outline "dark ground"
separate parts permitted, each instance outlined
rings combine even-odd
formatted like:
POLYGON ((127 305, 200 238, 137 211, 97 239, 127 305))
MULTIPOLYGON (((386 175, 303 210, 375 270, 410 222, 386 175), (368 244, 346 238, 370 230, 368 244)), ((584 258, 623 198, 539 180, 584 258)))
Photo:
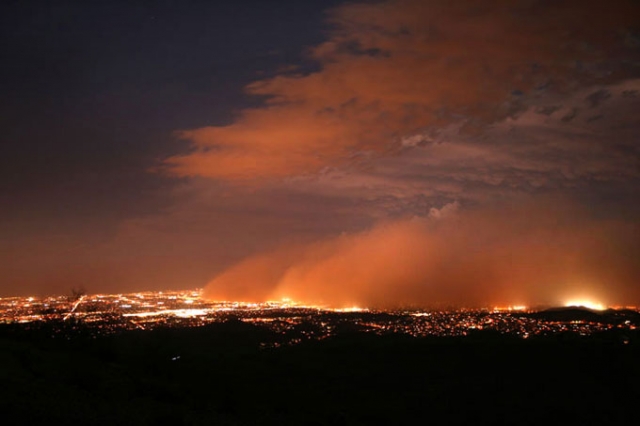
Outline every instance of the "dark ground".
POLYGON ((399 335, 382 337, 369 334, 347 333, 334 338, 274 349, 260 349, 259 343, 275 338, 269 331, 235 321, 196 328, 132 332, 96 338, 77 334, 68 340, 64 333, 54 338, 46 327, 30 332, 15 326, 0 326, 0 424, 159 425, 357 425, 386 424, 640 424, 640 335, 614 333, 582 338, 568 335, 540 340, 523 340, 484 332, 465 338, 439 338, 417 339, 399 335))

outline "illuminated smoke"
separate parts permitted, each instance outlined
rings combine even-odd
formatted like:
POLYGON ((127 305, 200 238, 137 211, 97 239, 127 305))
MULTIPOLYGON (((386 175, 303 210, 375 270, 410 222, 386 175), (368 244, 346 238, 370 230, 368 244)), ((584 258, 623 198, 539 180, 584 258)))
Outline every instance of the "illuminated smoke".
POLYGON ((547 203, 543 208, 524 203, 520 205, 477 211, 457 211, 453 206, 431 211, 428 217, 381 223, 365 232, 341 236, 301 247, 285 248, 250 258, 232 267, 209 283, 204 296, 215 299, 262 300, 288 298, 298 301, 339 307, 350 306, 388 307, 409 304, 430 306, 443 305, 544 304, 556 304, 577 292, 595 294, 607 302, 626 301, 639 295, 630 293, 632 281, 639 271, 632 260, 640 251, 637 225, 581 219, 574 209, 557 207, 547 203))

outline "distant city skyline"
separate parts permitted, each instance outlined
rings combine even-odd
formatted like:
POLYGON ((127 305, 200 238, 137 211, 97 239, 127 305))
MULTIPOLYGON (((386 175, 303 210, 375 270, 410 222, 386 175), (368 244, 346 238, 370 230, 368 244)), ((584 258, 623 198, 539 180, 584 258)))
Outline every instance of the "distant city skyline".
POLYGON ((249 303, 236 301, 211 301, 203 298, 200 290, 160 292, 140 292, 124 294, 105 294, 58 296, 42 298, 26 297, 0 298, 0 324, 22 327, 24 331, 54 330, 52 336, 67 339, 91 336, 95 338, 124 333, 132 330, 148 332, 170 328, 180 329, 232 322, 241 322, 269 332, 260 344, 262 349, 294 345, 307 341, 322 340, 357 331, 381 336, 392 335, 407 335, 415 338, 434 337, 465 337, 481 331, 498 333, 509 338, 532 339, 546 339, 568 334, 576 337, 634 332, 640 324, 640 312, 637 307, 619 307, 613 309, 587 302, 587 306, 574 306, 571 301, 566 308, 538 308, 522 306, 471 308, 441 308, 400 307, 384 310, 355 307, 334 308, 301 304, 288 300, 249 303))

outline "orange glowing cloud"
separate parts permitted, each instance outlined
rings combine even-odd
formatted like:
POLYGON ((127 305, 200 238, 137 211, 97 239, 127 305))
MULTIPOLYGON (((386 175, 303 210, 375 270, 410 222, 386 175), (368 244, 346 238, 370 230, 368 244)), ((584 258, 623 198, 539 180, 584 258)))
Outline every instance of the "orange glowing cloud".
POLYGON ((617 223, 597 222, 577 218, 577 211, 548 204, 543 206, 524 203, 520 206, 458 212, 451 206, 446 206, 428 217, 382 223, 365 232, 344 235, 305 246, 284 249, 250 258, 232 267, 211 281, 205 289, 205 296, 213 299, 258 300, 289 298, 301 302, 336 306, 395 306, 409 303, 427 305, 447 304, 464 305, 524 304, 561 303, 567 294, 596 291, 607 296, 610 302, 629 300, 630 295, 621 290, 633 288, 633 280, 640 270, 625 260, 629 253, 640 253, 638 227, 617 223))
POLYGON ((343 5, 329 14, 332 28, 327 41, 311 49, 309 55, 321 65, 320 71, 305 75, 282 75, 249 84, 248 94, 268 97, 265 107, 244 110, 233 124, 182 131, 178 135, 192 144, 192 153, 170 158, 165 163, 173 174, 239 180, 296 175, 315 172, 326 166, 346 164, 362 153, 378 155, 396 151, 403 140, 430 126, 444 124, 461 115, 470 119, 465 131, 476 131, 479 125, 513 114, 518 110, 518 101, 514 101, 512 93, 532 94, 535 90, 550 89, 561 92, 586 82, 604 82, 622 78, 627 74, 620 58, 630 54, 627 29, 640 13, 640 4, 631 1, 495 2, 455 1, 391 0, 393 1, 343 5))

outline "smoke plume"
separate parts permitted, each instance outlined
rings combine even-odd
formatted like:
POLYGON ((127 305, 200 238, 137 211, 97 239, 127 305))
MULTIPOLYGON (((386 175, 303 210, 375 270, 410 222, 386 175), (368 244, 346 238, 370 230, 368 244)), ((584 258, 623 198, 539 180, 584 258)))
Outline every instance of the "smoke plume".
POLYGON ((410 304, 428 306, 452 305, 461 306, 491 306, 495 304, 555 304, 572 297, 594 297, 609 303, 639 299, 637 293, 630 294, 639 271, 633 260, 640 252, 637 225, 591 219, 578 219, 575 209, 562 207, 548 203, 543 207, 523 204, 481 210, 457 211, 451 204, 436 212, 433 208, 428 216, 382 223, 364 232, 340 236, 304 246, 290 247, 251 257, 232 267, 211 281, 205 289, 205 296, 212 299, 261 301, 288 298, 300 302, 338 307, 352 306, 389 307, 410 304))

